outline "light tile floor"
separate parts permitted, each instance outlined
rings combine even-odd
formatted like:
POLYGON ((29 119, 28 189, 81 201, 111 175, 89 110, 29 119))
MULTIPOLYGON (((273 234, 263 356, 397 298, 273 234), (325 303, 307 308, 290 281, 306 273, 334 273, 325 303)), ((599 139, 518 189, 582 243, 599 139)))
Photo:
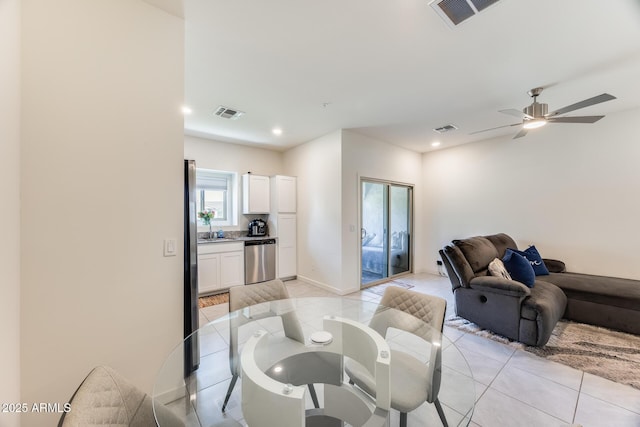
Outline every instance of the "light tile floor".
MULTIPOLYGON (((473 373, 476 385, 476 405, 471 425, 484 427, 519 426, 569 426, 573 424, 589 427, 640 427, 640 390, 620 384, 550 361, 479 336, 462 332, 445 326, 445 334, 463 353, 473 373)), ((448 278, 427 274, 402 276, 399 280, 414 286, 413 290, 443 297, 447 300, 447 316, 453 313, 453 296, 448 278)), ((298 280, 285 282, 291 297, 311 297, 336 296, 330 292, 298 280)), ((209 322, 227 313, 227 304, 200 309, 200 325, 209 322)), ((346 297, 379 303, 380 297, 372 292, 358 291, 346 297)))

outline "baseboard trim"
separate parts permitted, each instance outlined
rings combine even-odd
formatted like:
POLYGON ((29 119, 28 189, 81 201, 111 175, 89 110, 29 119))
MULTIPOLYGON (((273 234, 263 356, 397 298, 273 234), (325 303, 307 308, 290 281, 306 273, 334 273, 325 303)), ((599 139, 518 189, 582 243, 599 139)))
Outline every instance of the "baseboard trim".
POLYGON ((327 284, 310 278, 302 275, 297 275, 297 279, 310 285, 318 287, 322 289, 327 290, 338 295, 342 296, 361 290, 358 288, 350 289, 342 290, 344 289, 339 289, 327 284))
POLYGON ((180 399, 184 399, 186 394, 186 389, 183 387, 177 387, 177 388, 158 393, 153 399, 165 405, 172 403, 180 399))
POLYGON ((420 270, 420 271, 415 274, 424 273, 425 273, 437 276, 444 277, 448 277, 445 269, 443 265, 441 272, 437 270, 427 269, 420 270))

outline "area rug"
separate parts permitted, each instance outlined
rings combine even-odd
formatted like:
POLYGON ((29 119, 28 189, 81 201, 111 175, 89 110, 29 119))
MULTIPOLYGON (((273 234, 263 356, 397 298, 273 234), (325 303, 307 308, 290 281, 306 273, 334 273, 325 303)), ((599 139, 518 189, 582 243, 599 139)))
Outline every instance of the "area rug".
POLYGON ((366 292, 371 292, 376 294, 383 297, 384 292, 387 287, 392 286, 401 287, 406 289, 410 289, 414 287, 413 285, 401 282, 401 281, 396 279, 392 281, 377 285, 375 285, 362 290, 366 292))
POLYGON ((544 358, 605 378, 640 389, 640 336, 615 331, 600 327, 569 321, 562 320, 557 323, 547 344, 542 348, 525 345, 481 328, 477 325, 467 320, 457 316, 452 316, 445 321, 445 325, 467 332, 482 336, 531 353, 544 358))
POLYGON ((199 309, 215 305, 228 303, 229 299, 229 292, 213 295, 200 297, 198 301, 199 309))

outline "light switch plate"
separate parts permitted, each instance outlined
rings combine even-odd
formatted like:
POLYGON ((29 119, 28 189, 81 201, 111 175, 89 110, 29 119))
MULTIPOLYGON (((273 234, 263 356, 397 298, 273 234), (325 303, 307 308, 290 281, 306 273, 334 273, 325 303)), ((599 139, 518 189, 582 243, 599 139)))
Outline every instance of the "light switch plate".
POLYGON ((165 239, 164 242, 164 256, 167 257, 176 256, 177 254, 177 243, 176 239, 165 239))

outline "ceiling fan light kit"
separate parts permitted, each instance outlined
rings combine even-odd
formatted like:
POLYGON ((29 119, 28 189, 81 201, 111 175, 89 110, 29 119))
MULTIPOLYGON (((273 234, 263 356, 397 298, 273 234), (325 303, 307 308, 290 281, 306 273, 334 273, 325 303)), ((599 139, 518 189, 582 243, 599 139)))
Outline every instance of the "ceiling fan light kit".
POLYGON ((535 129, 543 126, 547 124, 547 120, 544 118, 538 118, 540 119, 535 119, 525 120, 523 124, 523 128, 528 130, 533 129, 535 129))
POLYGON ((543 90, 542 86, 529 90, 527 94, 533 98, 533 102, 521 111, 514 109, 499 110, 499 112, 515 116, 521 118, 523 122, 473 132, 470 134, 474 134, 497 129, 522 125, 522 129, 514 136, 514 139, 522 137, 526 135, 528 130, 539 128, 549 123, 594 123, 604 117, 604 115, 596 116, 587 116, 557 117, 557 116, 590 106, 615 99, 615 96, 605 93, 570 105, 548 113, 548 104, 544 103, 538 103, 537 98, 543 90))

